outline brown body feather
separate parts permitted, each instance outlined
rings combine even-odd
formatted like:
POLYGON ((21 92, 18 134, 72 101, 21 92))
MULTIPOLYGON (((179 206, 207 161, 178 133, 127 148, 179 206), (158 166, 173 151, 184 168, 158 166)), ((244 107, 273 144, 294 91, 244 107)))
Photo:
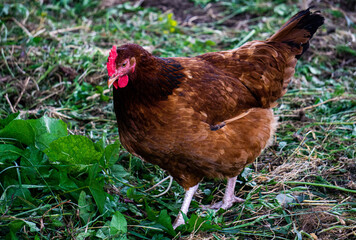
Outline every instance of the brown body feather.
POLYGON ((323 23, 323 18, 318 14, 305 10, 296 15, 267 41, 251 41, 237 49, 206 54, 191 58, 158 58, 153 56, 138 45, 128 44, 117 49, 118 59, 135 56, 137 63, 135 72, 129 74, 130 81, 125 88, 114 89, 114 102, 121 142, 128 151, 168 171, 178 183, 187 189, 197 184, 203 177, 214 178, 232 177, 238 175, 246 165, 252 162, 267 145, 275 130, 276 122, 271 109, 277 99, 285 94, 290 79, 293 75, 297 59, 308 46, 308 42, 316 30, 323 23))

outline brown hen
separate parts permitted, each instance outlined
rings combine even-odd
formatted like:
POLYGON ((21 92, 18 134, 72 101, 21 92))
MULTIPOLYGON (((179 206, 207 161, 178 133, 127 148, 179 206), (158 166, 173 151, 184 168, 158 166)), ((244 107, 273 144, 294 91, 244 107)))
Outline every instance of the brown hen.
POLYGON ((227 187, 222 202, 212 205, 214 209, 231 207, 233 203, 243 201, 234 195, 236 179, 246 165, 252 163, 271 140, 276 128, 276 123, 272 109, 276 101, 286 93, 288 84, 294 73, 297 60, 307 49, 311 38, 319 26, 323 24, 324 19, 318 12, 312 13, 307 9, 296 14, 277 32, 265 41, 251 41, 236 49, 205 54, 194 57, 159 58, 154 56, 138 45, 126 44, 111 50, 107 65, 109 77, 108 86, 113 85, 114 106, 122 145, 131 153, 166 170, 187 191, 181 210, 173 226, 180 226, 184 221, 181 213, 187 214, 190 203, 200 181, 204 178, 228 178, 227 187))

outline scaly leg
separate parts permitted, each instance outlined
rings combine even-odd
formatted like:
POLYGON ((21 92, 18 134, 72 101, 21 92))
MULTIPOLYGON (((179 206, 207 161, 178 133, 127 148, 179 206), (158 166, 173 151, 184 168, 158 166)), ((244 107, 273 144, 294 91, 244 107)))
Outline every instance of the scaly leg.
POLYGON ((198 184, 188 189, 185 194, 184 200, 179 213, 176 219, 173 224, 173 228, 175 229, 179 226, 185 223, 184 220, 182 213, 187 214, 191 201, 197 189, 198 189, 199 183, 198 184))
POLYGON ((237 202, 240 203, 240 202, 244 202, 244 199, 236 197, 234 194, 234 191, 236 183, 237 176, 228 179, 226 188, 224 196, 222 201, 221 201, 209 206, 203 206, 203 209, 207 209, 208 208, 217 210, 221 208, 226 210, 227 209, 231 207, 232 207, 233 204, 237 202))

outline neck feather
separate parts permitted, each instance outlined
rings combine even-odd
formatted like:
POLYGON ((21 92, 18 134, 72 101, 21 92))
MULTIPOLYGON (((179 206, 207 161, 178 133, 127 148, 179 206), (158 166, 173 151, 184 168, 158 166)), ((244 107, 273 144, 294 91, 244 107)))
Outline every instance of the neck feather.
POLYGON ((135 72, 129 74, 129 84, 124 88, 114 89, 113 96, 114 94, 114 106, 119 126, 130 120, 136 120, 139 114, 138 109, 141 108, 148 108, 155 105, 160 101, 166 100, 172 93, 175 88, 178 88, 184 76, 182 71, 183 69, 179 62, 171 58, 159 58, 155 57, 150 54, 144 54, 137 60, 135 72))

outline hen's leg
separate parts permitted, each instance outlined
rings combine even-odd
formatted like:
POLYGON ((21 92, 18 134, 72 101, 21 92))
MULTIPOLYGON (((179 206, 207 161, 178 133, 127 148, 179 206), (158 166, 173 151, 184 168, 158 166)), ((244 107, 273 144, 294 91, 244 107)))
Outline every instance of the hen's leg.
POLYGON ((196 185, 188 189, 185 194, 184 200, 179 213, 176 219, 173 224, 173 227, 174 229, 181 225, 185 223, 183 217, 182 212, 186 215, 188 211, 192 198, 198 188, 199 184, 196 185))
POLYGON ((224 196, 222 201, 209 206, 203 207, 204 208, 216 209, 217 210, 221 208, 225 209, 225 210, 231 207, 234 203, 239 202, 244 202, 244 199, 236 197, 234 194, 234 191, 236 183, 237 175, 236 177, 230 178, 228 179, 226 188, 224 196))

